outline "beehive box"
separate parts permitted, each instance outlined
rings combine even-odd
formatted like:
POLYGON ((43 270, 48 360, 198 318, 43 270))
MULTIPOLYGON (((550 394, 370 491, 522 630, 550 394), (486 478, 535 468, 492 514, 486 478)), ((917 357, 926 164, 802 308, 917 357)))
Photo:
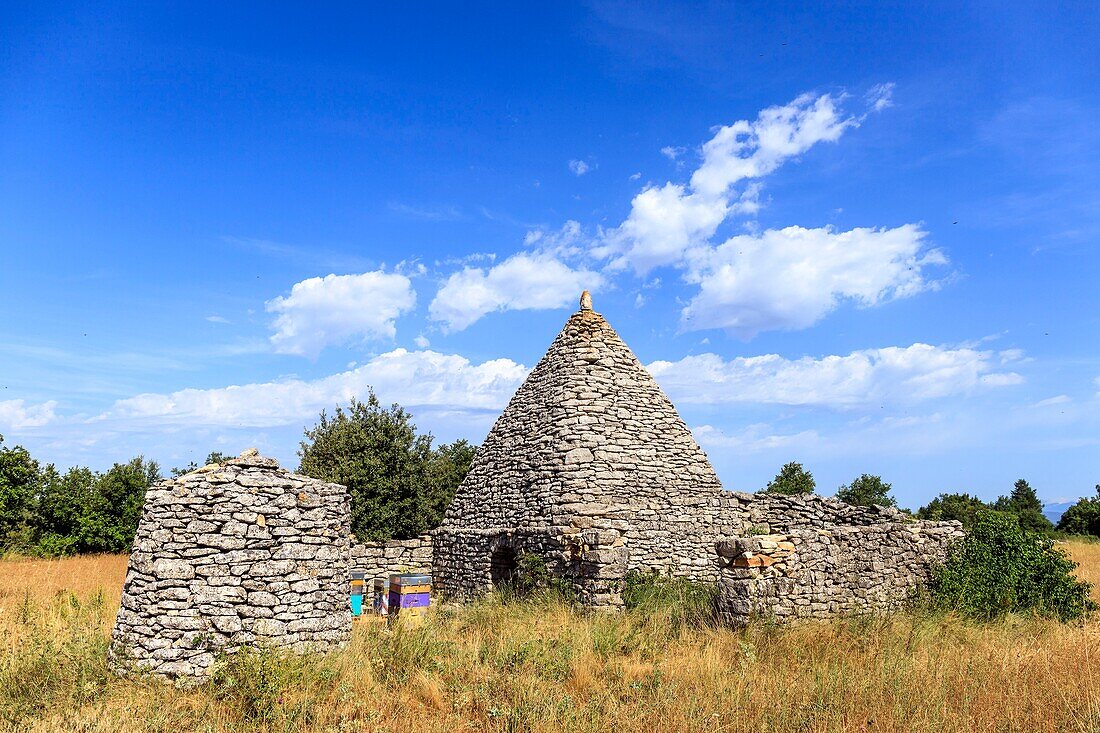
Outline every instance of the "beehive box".
POLYGON ((388 604, 390 619, 401 619, 416 623, 423 619, 430 605, 431 583, 431 577, 427 575, 408 574, 390 575, 388 604))

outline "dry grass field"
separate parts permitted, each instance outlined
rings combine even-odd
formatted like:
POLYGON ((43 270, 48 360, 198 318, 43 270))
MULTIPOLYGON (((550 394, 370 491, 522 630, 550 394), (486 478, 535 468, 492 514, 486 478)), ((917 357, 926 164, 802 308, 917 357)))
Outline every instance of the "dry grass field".
MULTIPOLYGON (((1016 617, 984 626, 950 617, 901 614, 890 618, 743 630, 679 629, 658 617, 583 615, 549 601, 503 605, 493 600, 436 614, 421 630, 392 632, 377 624, 357 624, 351 649, 329 657, 297 658, 265 653, 239 659, 218 681, 185 691, 153 680, 122 681, 107 673, 103 657, 125 569, 125 557, 105 556, 52 561, 0 560, 0 731, 110 731, 276 731, 717 731, 1100 731, 1100 618, 1072 624, 1016 617)), ((1068 546, 1084 577, 1100 587, 1100 544, 1068 546)))

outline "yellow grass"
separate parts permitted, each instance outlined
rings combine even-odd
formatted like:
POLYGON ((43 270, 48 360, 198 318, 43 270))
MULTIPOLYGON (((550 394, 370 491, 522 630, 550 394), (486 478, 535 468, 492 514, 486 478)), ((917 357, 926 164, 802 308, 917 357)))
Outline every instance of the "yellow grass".
MULTIPOLYGON (((489 601, 437 614, 416 632, 393 632, 378 624, 358 623, 350 649, 327 657, 302 659, 262 653, 234 667, 232 679, 185 691, 152 680, 120 680, 106 673, 102 658, 125 568, 125 557, 94 557, 54 561, 0 561, 0 673, 16 671, 19 684, 0 691, 0 729, 15 731, 297 731, 753 731, 1100 731, 1100 619, 1071 624, 1017 617, 984 626, 949 617, 901 614, 887 619, 806 624, 788 628, 700 629, 673 632, 653 618, 579 614, 557 604, 502 605, 489 601)), ((1100 582, 1100 545, 1070 544, 1082 578, 1100 582)))

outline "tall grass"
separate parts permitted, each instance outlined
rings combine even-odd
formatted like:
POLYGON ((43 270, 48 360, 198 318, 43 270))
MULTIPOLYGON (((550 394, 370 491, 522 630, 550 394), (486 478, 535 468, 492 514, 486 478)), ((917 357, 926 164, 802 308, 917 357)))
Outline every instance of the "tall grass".
MULTIPOLYGON (((181 690, 152 679, 118 679, 107 672, 103 657, 126 560, 75 559, 45 568, 29 563, 0 563, 0 730, 107 732, 373 731, 383 729, 433 731, 931 731, 1100 731, 1100 619, 1065 624, 1023 615, 981 624, 946 615, 910 614, 781 627, 754 626, 742 631, 683 623, 671 630, 664 610, 585 614, 546 593, 526 600, 490 598, 469 606, 437 610, 422 628, 394 630, 373 622, 358 622, 349 649, 328 656, 299 657, 267 649, 234 657, 204 686, 181 690)), ((1100 580, 1100 545, 1071 547, 1085 579, 1100 580)))

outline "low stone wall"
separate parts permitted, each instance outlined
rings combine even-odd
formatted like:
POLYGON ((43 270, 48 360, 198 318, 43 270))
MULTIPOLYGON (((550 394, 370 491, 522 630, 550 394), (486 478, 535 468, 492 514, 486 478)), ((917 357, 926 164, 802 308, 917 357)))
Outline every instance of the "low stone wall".
POLYGON ((134 669, 184 681, 205 679, 219 652, 231 652, 244 645, 269 645, 305 651, 339 648, 351 638, 348 574, 349 500, 345 487, 290 473, 250 450, 241 457, 160 482, 148 490, 128 568, 111 645, 111 666, 121 674, 134 669))
POLYGON ((705 488, 671 491, 625 500, 613 510, 591 522, 592 526, 600 528, 599 547, 625 546, 627 569, 656 572, 710 582, 717 581, 722 565, 714 552, 715 543, 725 538, 744 535, 751 531, 762 533, 785 532, 800 529, 844 526, 861 527, 897 522, 903 516, 898 510, 887 507, 866 507, 851 505, 832 498, 813 495, 754 494, 705 488))
POLYGON ((945 558, 951 544, 963 536, 959 523, 910 521, 839 527, 796 529, 777 534, 731 538, 718 543, 716 549, 720 564, 718 611, 724 621, 738 627, 757 616, 782 622, 810 618, 825 618, 849 614, 883 612, 898 608, 910 598, 914 590, 928 583, 933 566, 945 558))
POLYGON ((433 562, 432 534, 427 533, 413 539, 363 543, 352 540, 350 571, 364 572, 369 593, 371 582, 377 578, 388 578, 389 574, 404 573, 431 573, 433 562))

